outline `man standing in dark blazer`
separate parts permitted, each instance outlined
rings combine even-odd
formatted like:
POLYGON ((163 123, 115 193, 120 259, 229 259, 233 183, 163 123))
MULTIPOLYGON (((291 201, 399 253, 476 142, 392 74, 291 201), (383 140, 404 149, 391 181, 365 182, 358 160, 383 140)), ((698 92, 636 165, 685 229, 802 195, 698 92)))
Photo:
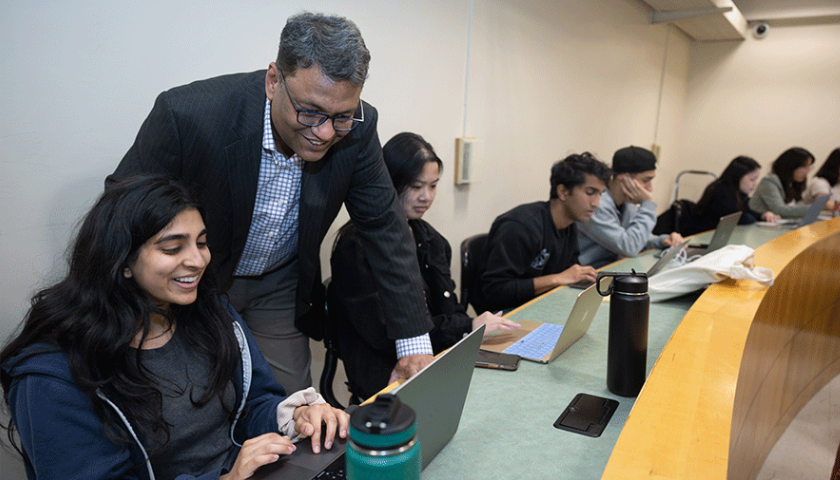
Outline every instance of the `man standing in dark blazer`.
POLYGON ((371 57, 355 24, 345 18, 306 13, 290 17, 282 32, 277 60, 270 63, 267 70, 216 77, 168 90, 160 95, 128 152, 108 181, 140 172, 168 173, 189 183, 202 198, 214 273, 253 332, 262 351, 287 392, 311 386, 309 336, 319 340, 323 334, 324 295, 319 255, 320 245, 343 203, 360 233, 385 300, 389 338, 396 340, 399 359, 391 379, 411 376, 432 360, 428 332, 433 327, 427 312, 412 238, 385 166, 377 133, 377 110, 359 99, 371 57))

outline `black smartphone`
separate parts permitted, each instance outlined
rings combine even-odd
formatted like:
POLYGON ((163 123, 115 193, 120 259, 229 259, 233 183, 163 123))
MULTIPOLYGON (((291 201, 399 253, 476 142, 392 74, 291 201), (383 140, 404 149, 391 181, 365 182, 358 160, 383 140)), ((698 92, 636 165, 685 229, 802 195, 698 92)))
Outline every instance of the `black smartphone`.
POLYGON ((476 361, 476 367, 496 369, 512 371, 517 369, 521 358, 517 355, 508 354, 479 350, 478 357, 476 361))

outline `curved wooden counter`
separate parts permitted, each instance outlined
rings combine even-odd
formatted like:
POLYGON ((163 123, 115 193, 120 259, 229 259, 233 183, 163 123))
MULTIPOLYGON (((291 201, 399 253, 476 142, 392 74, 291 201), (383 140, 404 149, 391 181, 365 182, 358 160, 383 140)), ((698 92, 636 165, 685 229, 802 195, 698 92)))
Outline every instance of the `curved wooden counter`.
POLYGON ((677 479, 754 479, 770 450, 796 414, 819 389, 840 372, 840 320, 840 273, 840 218, 789 232, 756 249, 756 263, 776 271, 776 283, 768 289, 749 281, 727 281, 709 287, 687 313, 657 361, 624 426, 603 475, 603 479, 652 478, 677 479))

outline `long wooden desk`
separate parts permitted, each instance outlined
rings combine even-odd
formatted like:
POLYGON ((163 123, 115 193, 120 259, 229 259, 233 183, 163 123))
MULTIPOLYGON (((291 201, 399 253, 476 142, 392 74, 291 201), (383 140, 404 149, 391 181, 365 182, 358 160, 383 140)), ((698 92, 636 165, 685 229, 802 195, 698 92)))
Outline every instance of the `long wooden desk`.
POLYGON ((789 232, 756 249, 756 262, 776 271, 776 283, 768 289, 748 281, 727 281, 711 286, 691 307, 656 363, 624 426, 602 478, 607 479, 657 478, 662 479, 755 479, 768 453, 792 420, 817 391, 840 372, 840 234, 840 218, 789 232))
MULTIPOLYGON (((674 393, 647 386, 659 382, 656 372, 671 354, 674 333, 683 329, 684 318, 705 303, 694 301, 708 294, 687 296, 665 302, 651 304, 647 364, 649 379, 638 399, 615 396, 606 389, 606 359, 609 304, 602 305, 588 333, 553 362, 547 365, 523 361, 516 372, 476 369, 458 432, 449 444, 423 472, 423 479, 476 478, 510 479, 533 478, 566 478, 585 479, 649 477, 650 470, 636 464, 631 474, 623 470, 634 454, 634 446, 648 451, 653 459, 657 458, 655 448, 644 445, 653 437, 666 436, 661 428, 646 426, 634 403, 656 407, 647 397, 657 397, 654 391, 670 397, 674 393), (621 404, 601 437, 592 438, 556 429, 553 423, 576 394, 581 392, 616 399, 621 404)), ((563 323, 579 291, 560 287, 519 308, 509 315, 512 319, 530 319, 553 323, 563 323)), ((737 227, 731 243, 759 247, 788 232, 784 230, 753 227, 737 227)), ((682 374, 681 381, 692 383, 694 389, 712 396, 722 390, 724 395, 734 393, 734 379, 729 383, 715 381, 705 385, 682 374)), ((611 271, 647 270, 655 261, 651 253, 631 259, 627 259, 604 269, 611 271)), ((702 429, 729 430, 729 419, 694 416, 701 431, 694 430, 694 436, 708 436, 702 429)), ((697 410, 697 394, 685 393, 686 403, 672 406, 676 413, 659 415, 660 421, 666 421, 669 415, 684 416, 683 410, 697 410)), ((778 276, 779 265, 757 253, 759 264, 772 267, 778 276)), ((812 241, 818 238, 820 229, 828 229, 826 221, 809 230, 812 241)), ((668 454, 653 463, 672 463, 673 455, 668 454)), ((697 240, 708 241, 712 234, 703 234, 697 240)), ((830 228, 840 230, 839 222, 830 228)), ((686 478, 679 473, 671 478, 686 478)))

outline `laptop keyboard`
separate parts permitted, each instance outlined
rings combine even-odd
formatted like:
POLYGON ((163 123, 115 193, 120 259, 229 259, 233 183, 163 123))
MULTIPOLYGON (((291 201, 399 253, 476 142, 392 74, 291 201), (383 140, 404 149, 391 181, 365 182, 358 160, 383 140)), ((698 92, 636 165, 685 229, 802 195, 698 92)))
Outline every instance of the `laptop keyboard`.
POLYGON ((346 479, 346 456, 342 455, 337 458, 314 478, 320 480, 342 480, 346 479))
POLYGON ((525 358, 540 359, 552 351, 555 347, 564 327, 563 325, 544 323, 515 343, 503 351, 503 353, 518 355, 525 358))

